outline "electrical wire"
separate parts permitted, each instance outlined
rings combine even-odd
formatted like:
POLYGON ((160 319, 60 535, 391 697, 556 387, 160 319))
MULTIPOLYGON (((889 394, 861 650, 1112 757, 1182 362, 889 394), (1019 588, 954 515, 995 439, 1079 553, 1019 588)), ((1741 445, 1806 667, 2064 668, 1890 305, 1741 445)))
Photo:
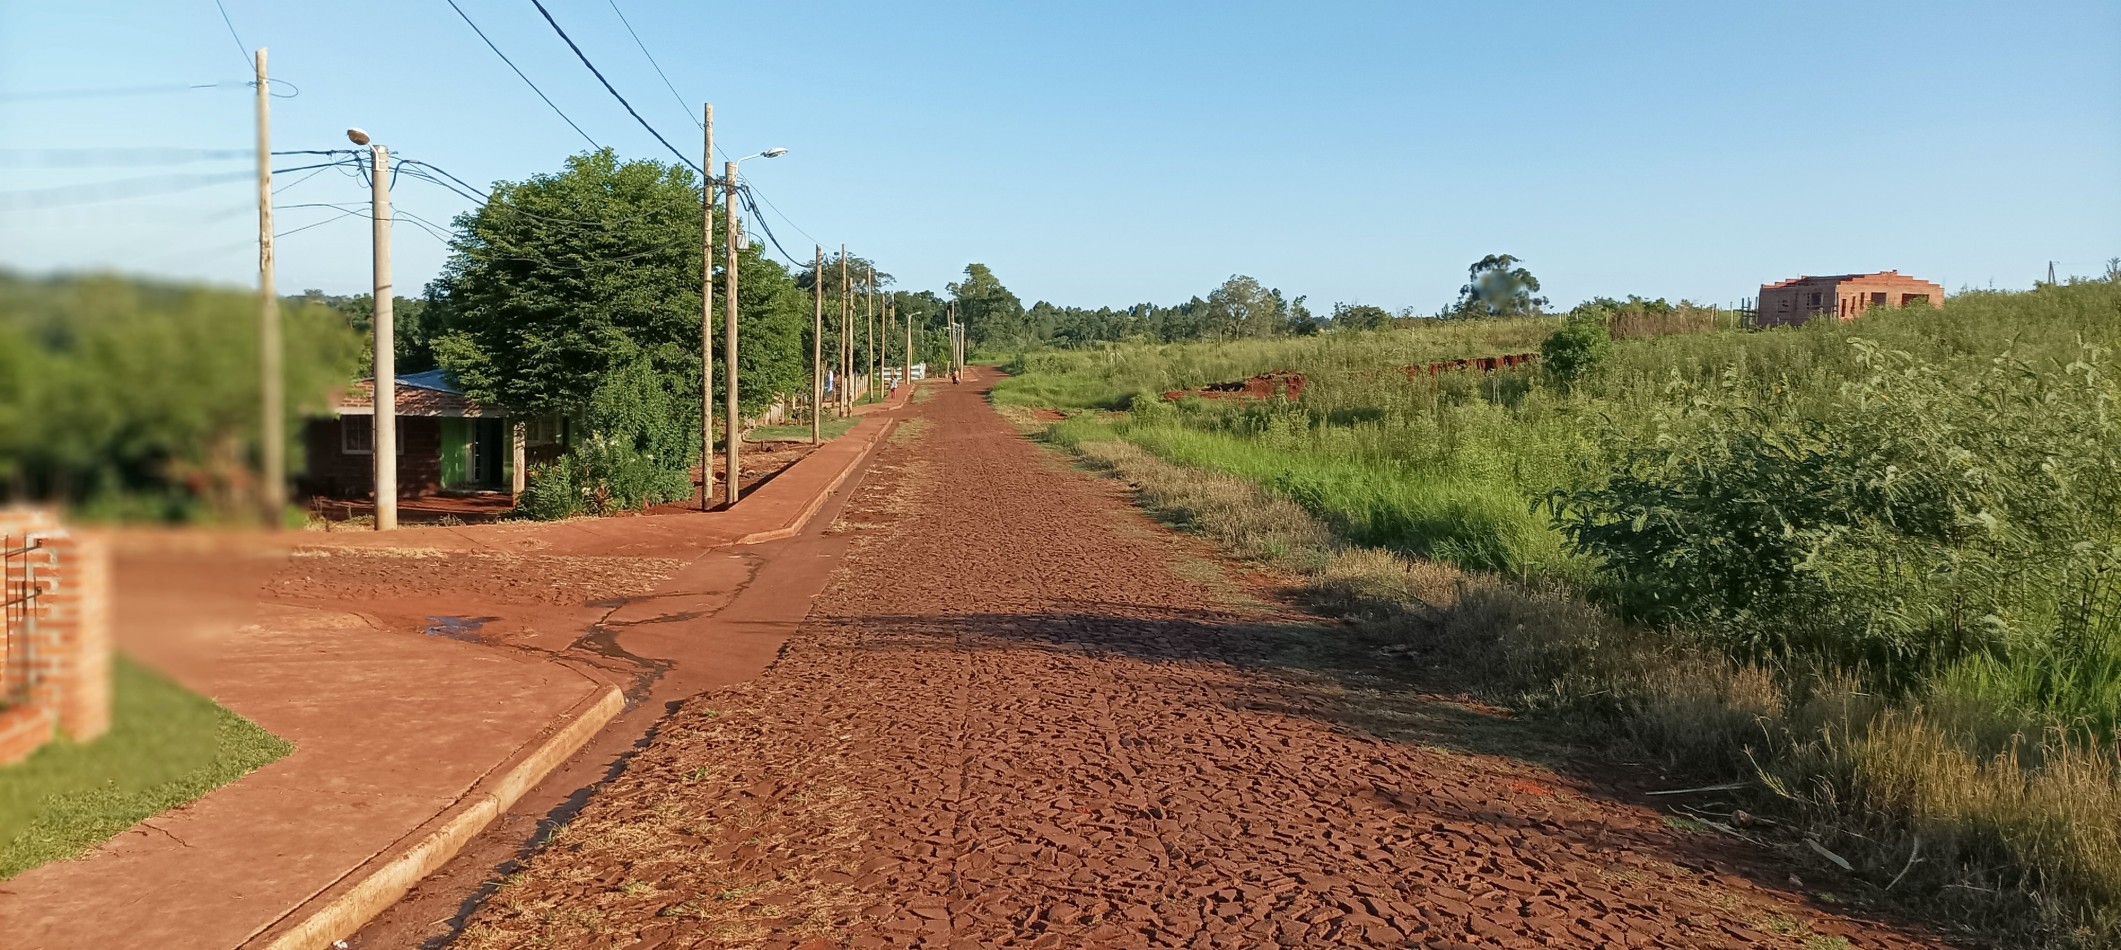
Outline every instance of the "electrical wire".
POLYGON ((566 32, 559 25, 540 0, 532 0, 533 4, 548 23, 599 81, 639 124, 683 162, 704 177, 710 177, 706 170, 672 145, 664 136, 644 119, 610 83, 566 32))
POLYGON ((226 149, 140 147, 136 148, 0 148, 0 167, 48 167, 71 168, 96 167, 139 167, 223 161, 256 155, 254 151, 226 149))
POLYGON ((316 177, 333 168, 344 167, 345 163, 329 163, 294 181, 274 188, 272 193, 276 195, 316 177))
POLYGON ((772 246, 793 266, 800 268, 806 266, 803 262, 787 251, 780 243, 765 220, 756 203, 752 198, 752 190, 749 185, 740 183, 738 192, 742 197, 743 203, 747 207, 772 246))
POLYGON ((608 227, 627 223, 651 216, 658 212, 646 211, 620 218, 605 220, 557 217, 529 211, 509 205, 492 205, 488 194, 438 166, 422 161, 407 159, 400 162, 399 166, 410 177, 437 185, 480 205, 524 217, 556 224, 608 227), (429 171, 448 177, 448 182, 435 177, 429 171))
POLYGON ((246 66, 255 66, 252 60, 251 48, 241 40, 222 0, 215 0, 216 5, 231 37, 238 45, 239 55, 246 66))
POLYGON ((272 169, 271 173, 276 175, 295 172, 345 166, 347 162, 339 161, 296 166, 285 168, 272 169))
POLYGON ((174 193, 249 178, 254 172, 240 171, 217 173, 171 174, 47 188, 0 192, 0 207, 11 211, 63 207, 129 198, 174 193))
POLYGON ((247 88, 255 84, 251 80, 230 80, 209 83, 154 85, 35 91, 35 92, 0 94, 0 102, 18 102, 63 99, 96 98, 155 95, 215 88, 247 88))
POLYGON ((638 47, 679 104, 682 112, 690 115, 695 126, 704 131, 705 126, 700 116, 691 114, 691 107, 678 92, 623 13, 618 6, 615 0, 606 0, 638 47))
POLYGON ((766 206, 772 210, 799 233, 812 240, 814 244, 821 245, 825 243, 802 228, 770 201, 764 194, 752 189, 758 200, 765 202, 766 206))
POLYGON ((600 145, 569 117, 495 45, 469 16, 458 5, 455 0, 445 0, 489 48, 537 94, 539 98, 594 148, 601 149, 600 145))
POLYGON ((357 208, 345 211, 338 215, 320 221, 279 232, 274 235, 275 240, 304 231, 341 220, 347 217, 364 214, 362 210, 357 208))

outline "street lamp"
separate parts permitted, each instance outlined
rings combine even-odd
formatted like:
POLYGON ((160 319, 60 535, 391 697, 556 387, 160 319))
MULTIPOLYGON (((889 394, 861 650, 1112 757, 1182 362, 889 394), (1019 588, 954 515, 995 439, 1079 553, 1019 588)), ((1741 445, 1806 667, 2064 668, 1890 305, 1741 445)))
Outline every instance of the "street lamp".
POLYGON ((725 296, 725 434, 725 483, 727 503, 733 507, 741 495, 739 459, 741 438, 738 371, 738 259, 741 241, 737 206, 737 180, 739 163, 756 158, 773 159, 790 151, 782 146, 725 162, 725 274, 727 282, 725 296))

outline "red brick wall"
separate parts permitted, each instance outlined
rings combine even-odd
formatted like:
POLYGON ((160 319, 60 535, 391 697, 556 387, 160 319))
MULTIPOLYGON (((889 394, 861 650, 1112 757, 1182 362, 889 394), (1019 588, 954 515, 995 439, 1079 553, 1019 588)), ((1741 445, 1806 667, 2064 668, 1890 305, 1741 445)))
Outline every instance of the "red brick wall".
POLYGON ((1796 325, 1822 314, 1830 314, 1845 320, 1861 315, 1873 302, 1872 293, 1885 293, 1884 306, 1898 309, 1907 297, 1917 295, 1927 298, 1930 306, 1940 308, 1945 305, 1945 292, 1939 284, 1888 271, 1875 274, 1807 279, 1788 282, 1782 286, 1763 285, 1758 298, 1756 324, 1761 326, 1796 325), (1816 294, 1818 303, 1811 302, 1816 294))
MULTIPOLYGON (((306 472, 302 480, 304 491, 336 498, 364 498, 373 494, 373 457, 367 453, 347 453, 342 450, 342 425, 372 426, 372 417, 359 414, 324 420, 311 420, 304 429, 306 472)), ((399 416, 396 424, 403 434, 404 450, 398 457, 398 496, 415 497, 437 491, 440 486, 441 421, 439 417, 399 416)))
POLYGON ((5 559, 6 589, 10 599, 34 588, 36 599, 9 609, 5 666, 0 671, 0 686, 12 703, 0 716, 0 762, 10 761, 10 753, 26 754, 50 734, 54 721, 59 731, 78 741, 93 739, 108 730, 110 717, 109 565, 103 545, 70 534, 47 512, 37 509, 0 510, 0 550, 35 547, 28 553, 5 559))

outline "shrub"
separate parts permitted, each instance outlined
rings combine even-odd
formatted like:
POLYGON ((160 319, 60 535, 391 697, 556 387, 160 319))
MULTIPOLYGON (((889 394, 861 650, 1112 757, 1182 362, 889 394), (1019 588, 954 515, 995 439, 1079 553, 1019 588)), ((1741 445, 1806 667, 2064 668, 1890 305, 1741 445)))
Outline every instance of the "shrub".
POLYGON ((697 436, 691 430, 690 405, 681 405, 647 361, 641 359, 610 375, 592 393, 585 427, 588 434, 557 461, 530 470, 522 509, 533 518, 548 519, 587 514, 605 515, 687 497, 692 491, 690 446, 697 436))
POLYGON ((1850 342, 1864 375, 1822 401, 1728 385, 1704 389, 1640 426, 1608 426, 1601 432, 1614 462, 1553 495, 1553 511, 1576 548, 1600 561, 1622 606, 1642 620, 1700 626, 1742 657, 1817 657, 1891 685, 1907 686, 1958 662, 1980 662, 1996 700, 2112 722, 2121 711, 2103 680, 2121 669, 2121 468, 2121 430, 2110 354, 2088 346, 2067 366, 2039 367, 2006 355, 1981 366, 1938 365, 1858 339, 1850 342), (2020 667, 2014 658, 2039 657, 2036 667, 2020 667))
POLYGON ((1573 312, 1541 345, 1541 362, 1549 377, 1565 386, 1573 384, 1608 359, 1613 349, 1612 338, 1604 315, 1596 312, 1573 312))

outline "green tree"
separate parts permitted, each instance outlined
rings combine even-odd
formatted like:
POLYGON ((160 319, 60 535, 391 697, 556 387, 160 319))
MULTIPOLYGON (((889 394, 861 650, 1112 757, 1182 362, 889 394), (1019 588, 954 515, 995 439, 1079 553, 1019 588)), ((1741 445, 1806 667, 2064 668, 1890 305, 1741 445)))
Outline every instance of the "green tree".
POLYGON ((1339 330, 1376 330, 1391 326, 1392 314, 1383 308, 1374 305, 1335 303, 1329 319, 1332 327, 1339 330))
POLYGON ((674 391, 699 391, 701 227, 699 181, 687 170, 650 161, 619 162, 610 149, 570 157, 563 172, 496 184, 486 205, 457 217, 451 257, 428 291, 444 330, 433 339, 436 359, 469 394, 530 412, 558 411, 579 417, 602 379, 642 359, 674 391))
MULTIPOLYGON (((435 328, 430 324, 426 298, 393 297, 393 337, 396 372, 415 373, 438 368, 432 350, 432 338, 435 328)), ((321 303, 343 314, 350 327, 362 336, 363 351, 373 353, 374 298, 372 294, 345 296, 327 296, 316 290, 307 290, 302 296, 288 299, 308 303, 321 303)))
POLYGON ((1201 330, 1204 337, 1221 339, 1270 336, 1285 329, 1289 311, 1280 291, 1264 287, 1254 278, 1243 275, 1233 275, 1208 295, 1201 330))
POLYGON ((985 349, 1026 347, 1042 342, 1030 333, 1025 320, 1025 309, 1017 296, 1006 288, 985 264, 971 263, 965 267, 963 280, 946 285, 946 290, 956 304, 958 320, 967 326, 968 337, 974 347, 985 349))
POLYGON ((1490 254, 1469 266, 1469 282, 1461 288, 1460 298, 1447 316, 1522 316, 1539 314, 1549 301, 1537 295, 1541 288, 1540 283, 1514 256, 1506 254, 1490 254))
MULTIPOLYGON (((84 504, 91 512, 113 516, 179 519, 250 513, 260 424, 256 297, 247 293, 109 276, 21 278, 0 270, 0 499, 51 499, 84 504)), ((295 302, 282 310, 289 435, 304 415, 326 409, 332 390, 345 384, 356 367, 358 339, 338 313, 319 305, 295 302)), ((299 438, 287 443, 299 453, 299 438)))

